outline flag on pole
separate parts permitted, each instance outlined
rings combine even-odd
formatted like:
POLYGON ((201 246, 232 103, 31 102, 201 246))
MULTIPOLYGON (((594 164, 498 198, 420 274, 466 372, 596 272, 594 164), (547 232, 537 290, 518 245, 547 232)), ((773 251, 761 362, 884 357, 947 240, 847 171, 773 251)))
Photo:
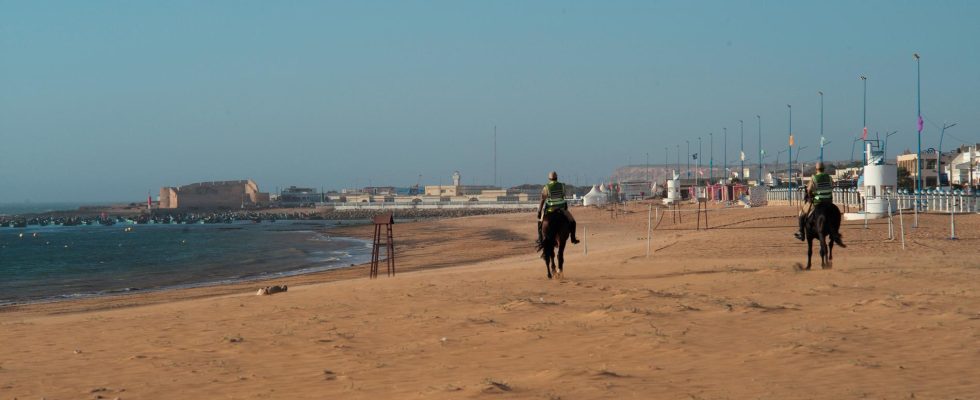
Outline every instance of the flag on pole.
POLYGON ((744 151, 740 151, 740 159, 741 161, 745 161, 745 155, 744 151))
POLYGON ((794 138, 792 134, 790 134, 789 139, 789 146, 793 146, 794 144, 794 138))
POLYGON ((921 133, 923 129, 923 120, 920 114, 918 117, 917 126, 918 132, 920 132, 921 133))
POLYGON ((822 147, 824 146, 826 142, 825 137, 822 136, 820 140, 820 146, 822 147))
POLYGON ((867 140, 867 134, 868 132, 867 127, 864 127, 863 129, 862 136, 862 140, 867 140))

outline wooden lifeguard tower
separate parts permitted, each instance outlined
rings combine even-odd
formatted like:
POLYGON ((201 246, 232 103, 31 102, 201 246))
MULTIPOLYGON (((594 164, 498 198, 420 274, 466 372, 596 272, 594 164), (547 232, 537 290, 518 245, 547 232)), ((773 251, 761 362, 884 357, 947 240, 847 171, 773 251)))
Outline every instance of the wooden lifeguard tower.
POLYGON ((375 229, 372 250, 372 258, 370 268, 370 279, 378 278, 378 270, 380 258, 380 250, 382 243, 382 230, 386 231, 385 240, 387 272, 388 276, 395 276, 395 270, 393 232, 393 214, 389 212, 384 214, 377 215, 373 217, 373 222, 375 229))
POLYGON ((697 197, 697 217, 698 217, 696 230, 700 230, 701 216, 703 212, 704 217, 705 227, 706 231, 708 228, 708 217, 707 202, 707 198, 703 197, 697 197))

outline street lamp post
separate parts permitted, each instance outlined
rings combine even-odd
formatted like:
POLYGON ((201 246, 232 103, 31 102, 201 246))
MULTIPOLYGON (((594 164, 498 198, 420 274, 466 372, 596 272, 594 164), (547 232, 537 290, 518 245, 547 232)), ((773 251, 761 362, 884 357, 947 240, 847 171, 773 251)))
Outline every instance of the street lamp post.
POLYGON ((852 142, 851 161, 852 165, 854 162, 854 146, 857 142, 862 140, 860 137, 859 138, 855 138, 852 142))
POLYGON ((886 136, 882 151, 883 157, 887 159, 887 152, 888 138, 893 135, 899 132, 897 131, 898 130, 887 133, 886 132, 886 136))
POLYGON ((709 184, 713 183, 713 133, 709 133, 709 145, 710 149, 709 154, 709 184))
POLYGON ((727 165, 727 128, 723 126, 723 139, 724 137, 723 146, 723 161, 724 159, 723 176, 724 174, 723 182, 727 182, 729 175, 727 165))
POLYGON ((921 192, 923 188, 922 179, 921 133, 923 126, 921 111, 921 84, 920 57, 918 53, 914 53, 913 56, 916 62, 917 76, 917 84, 916 88, 917 96, 917 138, 918 142, 916 164, 917 171, 915 197, 916 197, 915 206, 915 217, 913 227, 918 228, 918 212, 920 205, 920 200, 921 192))
POLYGON ((697 159, 696 166, 697 172, 695 176, 696 180, 696 186, 700 186, 700 176, 701 174, 700 165, 702 154, 701 138, 699 135, 698 140, 698 146, 697 159))
POLYGON ((645 154, 645 178, 647 182, 650 182, 649 160, 649 154, 647 151, 645 154))
POLYGON ((774 165, 773 170, 775 171, 773 172, 778 171, 779 165, 779 160, 781 156, 781 154, 787 151, 787 149, 782 149, 784 150, 780 150, 777 152, 777 156, 774 165))
POLYGON ((820 98, 820 155, 819 159, 822 164, 824 160, 824 146, 825 142, 824 135, 824 94, 822 91, 818 91, 820 98))
POLYGON ((760 183, 763 176, 764 171, 763 164, 763 150, 761 144, 761 116, 757 114, 758 130, 758 147, 759 153, 758 151, 759 157, 759 175, 760 183))
POLYGON ((787 197, 791 206, 792 204, 792 199, 791 195, 792 189, 792 175, 791 170, 792 162, 792 147, 793 143, 792 126, 792 108, 790 104, 787 104, 788 109, 789 113, 789 136, 788 157, 787 174, 788 172, 789 184, 787 193, 787 197))
POLYGON ((685 141, 687 145, 686 168, 686 173, 687 179, 690 179, 691 174, 690 167, 690 163, 692 155, 692 154, 690 150, 690 142, 689 140, 685 140, 685 141))
MULTIPOLYGON (((867 77, 863 75, 859 77, 863 83, 863 101, 862 134, 862 141, 866 140, 867 136, 866 110, 867 108, 867 77)), ((866 148, 863 148, 862 151, 864 155, 863 159, 866 164, 867 160, 866 148)))
MULTIPOLYGON (((945 130, 949 128, 953 127, 957 125, 957 123, 949 124, 948 125, 944 122, 942 127, 940 139, 939 144, 937 151, 937 180, 936 182, 937 188, 940 187, 941 153, 942 143, 945 130)), ((951 191, 951 180, 948 176, 948 181, 951 191)), ((952 173, 952 168, 950 168, 950 173, 952 173)))
MULTIPOLYGON (((802 150, 806 149, 809 147, 807 146, 798 146, 797 149, 797 155, 795 160, 794 163, 798 163, 802 150)), ((803 176, 803 172, 801 169, 800 175, 801 177, 803 176)))
POLYGON ((745 184, 744 171, 744 124, 743 120, 739 120, 740 126, 740 155, 739 153, 740 161, 740 166, 739 175, 743 184, 745 184))

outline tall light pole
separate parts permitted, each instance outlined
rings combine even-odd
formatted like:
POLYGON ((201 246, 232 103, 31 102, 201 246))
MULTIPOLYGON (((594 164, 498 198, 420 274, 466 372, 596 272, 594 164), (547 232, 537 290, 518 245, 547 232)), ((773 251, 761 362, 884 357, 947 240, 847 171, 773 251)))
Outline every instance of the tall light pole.
MULTIPOLYGON (((922 172, 921 140, 921 134, 923 127, 921 112, 921 82, 920 59, 919 53, 914 53, 913 56, 916 62, 917 76, 917 133, 918 144, 917 153, 917 182, 918 184, 917 193, 923 189, 922 172)), ((918 200, 916 206, 918 208, 918 200)), ((917 195, 917 201, 918 199, 918 193, 917 195)))
POLYGON ((697 169, 697 174, 695 175, 696 179, 696 186, 699 186, 700 184, 699 178, 701 174, 700 165, 702 154, 701 138, 699 135, 698 140, 698 147, 696 167, 697 169))
POLYGON ((709 183, 710 185, 713 181, 713 133, 709 133, 709 145, 710 149, 709 154, 709 183))
POLYGON ((825 142, 824 133, 824 94, 822 91, 818 91, 820 98, 820 155, 819 159, 822 164, 824 160, 824 146, 825 142))
POLYGON ((791 172, 792 166, 792 147, 794 142, 792 132, 792 108, 790 104, 787 105, 789 112, 789 135, 788 158, 788 163, 787 168, 789 183, 787 195, 790 205, 792 205, 792 199, 791 195, 792 189, 792 176, 791 172))
POLYGON ((497 171, 497 128, 495 124, 493 127, 494 134, 493 151, 494 170, 493 171, 493 184, 496 188, 498 184, 497 176, 498 178, 497 171))
POLYGON ((690 158, 691 160, 690 144, 689 140, 684 140, 687 144, 687 149, 686 164, 687 162, 686 169, 686 173, 688 180, 690 177, 690 158))
POLYGON ((762 135, 761 126, 761 116, 757 114, 758 132, 758 137, 759 171, 759 180, 763 179, 764 170, 763 165, 763 150, 761 144, 761 133, 762 135))
POLYGON ((743 120, 739 120, 740 126, 740 166, 739 175, 743 184, 746 184, 744 174, 744 162, 745 158, 744 151, 744 124, 743 120))
MULTIPOLYGON (((863 105, 862 134, 861 138, 864 142, 867 138, 867 132, 868 130, 866 121, 867 97, 867 77, 861 74, 860 78, 863 83, 863 105)), ((862 149, 862 154, 864 154, 862 163, 867 163, 868 157, 867 159, 866 149, 864 145, 862 149)))
POLYGON ((887 159, 887 152, 888 138, 893 135, 899 132, 897 131, 898 130, 887 133, 886 132, 886 136, 882 151, 883 157, 887 159))
POLYGON ((801 182, 802 185, 802 179, 804 174, 803 169, 803 164, 799 162, 800 155, 802 151, 803 150, 807 148, 807 146, 799 146, 797 149, 797 156, 796 161, 799 165, 801 182))
POLYGON ((774 172, 778 170, 779 166, 779 160, 781 156, 781 154, 787 151, 788 150, 784 149, 778 151, 774 166, 774 172))
POLYGON ((724 180, 726 183, 728 178, 727 157, 727 128, 723 126, 723 136, 724 140, 723 151, 723 156, 724 162, 723 173, 725 176, 724 180))
POLYGON ((859 137, 857 138, 855 138, 852 142, 851 161, 852 165, 854 162, 854 146, 858 141, 862 141, 863 140, 859 137))
POLYGON ((677 144, 676 147, 676 158, 675 160, 676 164, 676 168, 678 176, 680 176, 679 161, 679 144, 677 144))
MULTIPOLYGON (((937 151, 937 180, 936 182, 937 188, 940 187, 941 153, 942 143, 945 130, 949 128, 953 127, 957 125, 957 123, 947 124, 944 122, 942 127, 940 139, 939 144, 937 151)), ((948 181, 951 190, 951 180, 948 176, 948 181)), ((952 167, 949 171, 952 172, 952 167)))

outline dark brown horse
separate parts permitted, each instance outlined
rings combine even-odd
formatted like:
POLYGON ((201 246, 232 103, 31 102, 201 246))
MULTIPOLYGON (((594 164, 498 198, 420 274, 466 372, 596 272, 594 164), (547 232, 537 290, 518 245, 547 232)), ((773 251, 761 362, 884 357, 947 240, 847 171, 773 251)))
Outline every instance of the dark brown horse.
POLYGON ((811 270, 811 261, 813 252, 812 247, 812 243, 814 239, 818 240, 820 245, 821 267, 825 269, 832 268, 833 252, 833 247, 835 243, 843 248, 847 248, 842 241, 839 231, 841 220, 841 213, 838 207, 832 203, 822 203, 815 205, 805 224, 805 232, 808 248, 808 258, 806 270, 811 270))
POLYGON ((543 239, 537 246, 537 250, 542 252, 542 257, 546 264, 547 275, 549 279, 553 279, 553 272, 559 278, 563 276, 564 250, 570 234, 570 224, 568 220, 562 212, 552 212, 546 214, 541 227, 543 239), (555 249, 557 246, 557 266, 555 261, 556 257, 555 249))

